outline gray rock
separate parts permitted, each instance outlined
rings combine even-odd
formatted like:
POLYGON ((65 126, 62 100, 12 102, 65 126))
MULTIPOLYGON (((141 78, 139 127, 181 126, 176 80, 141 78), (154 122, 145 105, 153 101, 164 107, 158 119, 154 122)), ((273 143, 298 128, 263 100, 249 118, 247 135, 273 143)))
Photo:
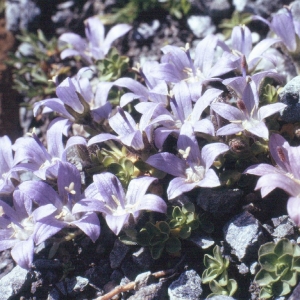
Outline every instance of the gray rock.
POLYGON ((298 283, 298 284, 294 289, 292 293, 288 299, 286 300, 299 300, 300 298, 300 283, 298 283))
POLYGON ((28 275, 28 271, 27 270, 20 267, 21 266, 16 266, 5 276, 0 279, 0 300, 6 300, 13 296, 16 296, 22 289, 30 286, 30 279, 28 275))
POLYGON ((13 31, 25 30, 28 29, 28 25, 34 20, 34 18, 38 16, 41 12, 34 2, 35 1, 27 0, 7 0, 6 3, 5 16, 6 14, 6 26, 8 30, 13 31))
POLYGON ((212 297, 208 298, 211 300, 236 300, 236 299, 230 296, 217 295, 212 297))
POLYGON ((240 12, 249 12, 253 14, 258 14, 258 15, 266 17, 277 11, 282 8, 283 4, 288 4, 290 1, 286 0, 285 3, 281 0, 275 0, 271 1, 267 0, 258 0, 254 1, 242 0, 233 0, 233 6, 234 4, 236 10, 240 12))
POLYGON ((110 259, 110 265, 112 269, 114 269, 118 268, 121 264, 123 260, 127 254, 130 248, 126 245, 121 242, 117 239, 116 239, 112 250, 109 257, 110 259))
POLYGON ((70 279, 67 278, 65 279, 67 288, 68 295, 73 296, 82 292, 85 290, 89 283, 89 280, 86 278, 79 276, 77 276, 70 279))
POLYGON ((199 299, 200 295, 202 294, 201 279, 199 275, 194 270, 190 270, 181 274, 179 278, 170 285, 168 289, 168 294, 170 298, 170 300, 192 300, 199 299))
POLYGON ((294 227, 295 225, 293 221, 286 215, 287 216, 283 216, 276 218, 272 218, 272 221, 275 227, 274 232, 273 230, 272 236, 273 236, 278 239, 283 239, 281 238, 288 237, 286 238, 293 236, 295 233, 294 227))
POLYGON ((249 272, 249 268, 243 263, 241 263, 241 264, 237 266, 240 274, 244 275, 248 273, 249 272))
POLYGON ((211 17, 207 16, 199 16, 193 15, 188 18, 187 22, 190 29, 196 37, 201 38, 203 38, 209 34, 211 34, 215 32, 216 28, 212 23, 211 17))
POLYGON ((139 300, 143 299, 152 300, 163 300, 167 299, 167 289, 164 283, 163 282, 159 282, 159 283, 152 284, 141 288, 135 294, 128 298, 128 300, 139 300))
POLYGON ((264 229, 257 219, 253 215, 248 212, 244 212, 236 216, 225 225, 223 229, 226 242, 232 247, 231 253, 235 255, 242 263, 247 261, 252 262, 257 260, 257 252, 260 246, 264 243, 268 241, 268 237, 264 229))
POLYGON ((300 105, 299 101, 300 89, 300 76, 296 76, 285 85, 279 94, 279 101, 280 101, 288 106, 281 112, 281 117, 284 121, 293 123, 296 122, 300 121, 300 105))
POLYGON ((207 249, 214 245, 215 242, 214 241, 211 237, 204 236, 202 235, 198 232, 192 232, 192 235, 187 239, 190 241, 198 247, 202 249, 207 249))
POLYGON ((154 283, 155 277, 151 275, 151 273, 150 271, 139 274, 135 279, 135 290, 140 290, 140 289, 153 283, 154 283))

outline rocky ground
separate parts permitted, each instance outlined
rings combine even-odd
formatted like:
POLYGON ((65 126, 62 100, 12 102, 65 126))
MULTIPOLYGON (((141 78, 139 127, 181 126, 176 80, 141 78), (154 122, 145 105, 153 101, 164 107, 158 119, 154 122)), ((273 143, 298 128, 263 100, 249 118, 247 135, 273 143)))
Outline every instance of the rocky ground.
MULTIPOLYGON (((222 245, 222 254, 230 260, 229 274, 238 282, 238 291, 232 296, 215 296, 210 299, 245 299, 258 300, 259 288, 253 283, 254 275, 258 271, 257 253, 260 246, 269 241, 285 238, 299 242, 299 230, 289 218, 285 209, 288 196, 280 190, 275 190, 262 200, 259 192, 253 192, 255 178, 252 184, 247 183, 248 189, 251 185, 253 190, 219 188, 187 193, 188 199, 198 206, 199 211, 208 213, 214 225, 214 231, 210 234, 200 230, 193 233, 191 237, 183 241, 181 253, 175 256, 164 253, 157 261, 152 258, 147 248, 138 246, 128 246, 120 242, 108 228, 104 219, 101 219, 101 235, 95 244, 87 237, 77 236, 63 241, 57 236, 39 245, 35 250, 35 257, 32 269, 28 271, 15 265, 8 250, 0 253, 0 300, 11 299, 35 300, 90 299, 148 299, 161 299, 184 300, 205 299, 210 292, 207 284, 201 284, 201 278, 204 268, 203 259, 204 253, 210 253, 215 243, 222 245), (53 245, 58 245, 58 252, 54 251, 53 245)), ((191 13, 184 19, 176 19, 164 11, 148 11, 134 21, 134 28, 128 36, 117 43, 116 47, 130 58, 132 66, 147 60, 159 60, 161 53, 160 49, 166 44, 184 46, 187 42, 192 45, 210 33, 222 34, 218 26, 224 18, 229 18, 234 10, 256 14, 267 17, 291 1, 245 0, 193 0, 191 13)), ((25 29, 33 31, 40 27, 48 37, 70 31, 83 34, 83 20, 95 14, 110 11, 115 1, 86 0, 56 1, 7 0, 6 16, 7 30, 0 28, 0 61, 9 49, 16 49, 13 36, 25 29)), ((18 104, 25 100, 12 89, 11 80, 11 69, 3 67, 0 79, 0 135, 8 134, 14 140, 23 134, 22 122, 17 122, 19 115, 18 104)), ((258 39, 267 32, 266 28, 254 22, 249 26, 256 30, 258 39)), ((300 299, 300 285, 297 286, 289 297, 279 299, 300 299)), ((291 77, 295 76, 295 70, 291 70, 291 77)))

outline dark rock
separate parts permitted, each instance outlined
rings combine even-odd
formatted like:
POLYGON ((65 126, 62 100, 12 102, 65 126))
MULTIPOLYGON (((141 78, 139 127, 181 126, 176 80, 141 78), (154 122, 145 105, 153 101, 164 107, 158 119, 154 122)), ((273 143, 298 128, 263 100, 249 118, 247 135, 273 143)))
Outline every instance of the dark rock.
POLYGON ((51 289, 48 295, 48 296, 47 300, 61 300, 62 298, 59 291, 55 288, 54 288, 52 289, 51 289))
POLYGON ((138 274, 142 273, 144 270, 140 268, 137 264, 135 264, 131 258, 128 258, 122 263, 121 268, 122 271, 127 278, 131 280, 134 280, 138 274))
POLYGON ((223 230, 224 231, 225 239, 232 249, 231 252, 233 254, 242 262, 252 262, 257 260, 257 252, 259 248, 263 243, 267 242, 269 238, 266 232, 258 220, 254 218, 254 216, 247 212, 243 212, 243 213, 236 216, 226 224, 223 230))
POLYGON ((59 292, 63 294, 65 296, 67 296, 67 291, 63 281, 58 282, 56 285, 55 285, 59 292))
POLYGON ((84 277, 86 277, 90 282, 91 283, 97 287, 103 289, 103 287, 108 281, 109 283, 110 277, 111 275, 113 270, 111 269, 108 261, 107 260, 103 260, 99 265, 89 269, 85 272, 84 277))
POLYGON ((25 287, 30 287, 31 281, 30 277, 28 275, 28 270, 24 269, 19 266, 17 266, 10 270, 12 271, 0 279, 0 299, 4 300, 8 299, 13 296, 16 296, 21 290, 27 288, 25 287))
POLYGON ((230 1, 226 0, 208 0, 210 1, 205 1, 204 4, 206 9, 206 13, 213 18, 213 19, 218 20, 222 18, 230 18, 231 14, 233 9, 230 3, 230 1))
POLYGON ((116 239, 112 250, 109 257, 110 259, 110 265, 112 269, 114 269, 118 268, 121 264, 123 260, 127 254, 130 248, 126 245, 121 242, 117 239, 116 239))
POLYGON ((201 208, 207 212, 211 213, 216 219, 225 219, 226 217, 234 215, 239 207, 241 207, 242 198, 243 192, 238 189, 232 190, 234 189, 228 189, 224 188, 216 189, 202 188, 199 192, 197 198, 197 203, 201 208))
POLYGON ((154 259, 153 259, 149 250, 149 248, 141 247, 140 249, 132 254, 132 260, 141 268, 145 270, 150 268, 149 267, 154 263, 154 259))
POLYGON ((179 278, 170 285, 168 289, 168 294, 170 298, 170 300, 188 300, 199 299, 200 295, 202 294, 201 279, 199 275, 194 270, 190 270, 181 274, 179 278))
POLYGON ((32 267, 39 270, 48 269, 53 270, 62 268, 62 266, 61 262, 57 260, 42 259, 38 259, 33 262, 32 267))

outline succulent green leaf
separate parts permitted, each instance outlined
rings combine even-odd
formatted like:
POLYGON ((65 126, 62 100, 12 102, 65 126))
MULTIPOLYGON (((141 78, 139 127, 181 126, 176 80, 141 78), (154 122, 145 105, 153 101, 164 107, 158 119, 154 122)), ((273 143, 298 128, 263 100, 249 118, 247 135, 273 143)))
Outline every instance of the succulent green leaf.
POLYGON ((191 234, 191 227, 187 226, 183 226, 180 230, 179 235, 179 237, 183 239, 187 239, 191 234))
POLYGON ((204 257, 204 264, 206 268, 210 268, 211 267, 216 269, 220 269, 221 265, 219 261, 210 255, 209 254, 205 254, 204 257))
POLYGON ((263 287, 275 282, 277 279, 278 281, 278 276, 276 276, 275 272, 269 272, 263 269, 262 269, 256 274, 255 279, 255 281, 261 286, 263 287))
POLYGON ((281 281, 288 283, 289 285, 293 287, 294 286, 298 283, 297 282, 298 275, 296 271, 291 271, 287 272, 283 277, 282 275, 281 281))
POLYGON ((194 213, 195 211, 195 207, 193 203, 189 202, 188 202, 184 204, 182 208, 182 212, 185 214, 190 213, 194 213))
POLYGON ((227 270, 224 270, 220 276, 219 277, 218 281, 219 285, 223 286, 227 286, 228 282, 228 274, 227 270))
POLYGON ((300 257, 300 248, 298 244, 295 244, 294 247, 294 252, 293 256, 296 257, 300 257))
POLYGON ((142 246, 149 246, 150 240, 151 237, 149 233, 146 229, 142 229, 137 235, 137 243, 142 246))
POLYGON ((154 246, 159 244, 162 243, 166 242, 169 238, 169 235, 164 233, 159 233, 161 234, 156 235, 151 238, 149 242, 151 246, 154 246))
POLYGON ((211 280, 213 281, 209 282, 209 286, 211 290, 214 294, 221 295, 228 295, 228 293, 226 289, 219 284, 216 280, 211 280))
POLYGON ((289 294, 291 292, 291 288, 289 284, 285 282, 281 281, 277 281, 279 282, 275 282, 272 286, 272 289, 273 295, 283 296, 289 294))
POLYGON ((206 284, 210 282, 216 278, 220 274, 219 270, 212 267, 208 267, 210 268, 205 269, 203 273, 202 274, 202 280, 203 284, 206 284))
POLYGON ((274 253, 278 255, 279 257, 283 255, 284 254, 288 254, 293 255, 294 251, 294 248, 292 243, 287 239, 281 239, 281 240, 277 242, 276 246, 274 248, 274 253))
POLYGON ((294 257, 292 265, 292 268, 290 269, 297 271, 299 274, 300 272, 300 257, 294 257))
POLYGON ((233 279, 229 279, 227 286, 228 292, 229 292, 229 296, 233 296, 237 290, 238 286, 237 282, 233 279))
POLYGON ((114 158, 110 156, 106 156, 103 160, 103 162, 102 162, 105 167, 107 167, 113 163, 115 163, 115 162, 114 158))
POLYGON ((276 264, 278 257, 276 254, 272 253, 268 253, 261 255, 259 258, 259 263, 260 263, 262 268, 269 272, 275 272, 276 268, 276 264))
POLYGON ((151 255, 153 258, 154 259, 158 259, 161 255, 163 251, 164 247, 164 243, 160 243, 156 245, 151 247, 150 250, 151 255))
POLYGON ((258 253, 259 258, 261 255, 270 253, 274 253, 275 243, 271 242, 267 242, 269 243, 266 243, 261 246, 260 247, 258 253))
POLYGON ((123 167, 119 164, 115 163, 111 163, 108 167, 108 171, 116 175, 117 175, 123 171, 123 167))
POLYGON ((263 299, 268 299, 272 297, 273 296, 273 292, 271 287, 269 286, 265 286, 267 287, 263 287, 260 292, 260 298, 263 299))
POLYGON ((170 228, 167 222, 161 221, 162 222, 158 222, 158 225, 157 223, 159 229, 162 233, 169 234, 170 232, 170 228))
POLYGON ((181 209, 179 208, 181 207, 175 206, 172 213, 172 218, 175 219, 181 219, 184 215, 181 209))
POLYGON ((181 249, 181 243, 179 239, 175 237, 171 237, 166 241, 165 245, 166 247, 166 251, 172 254, 178 253, 181 249))

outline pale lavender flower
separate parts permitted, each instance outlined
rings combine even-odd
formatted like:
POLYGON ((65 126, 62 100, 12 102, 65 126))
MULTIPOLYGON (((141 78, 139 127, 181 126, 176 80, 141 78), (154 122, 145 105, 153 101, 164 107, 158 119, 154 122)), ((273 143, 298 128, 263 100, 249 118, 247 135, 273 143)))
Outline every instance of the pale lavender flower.
MULTIPOLYGON (((279 41, 279 39, 270 38, 264 39, 258 43, 255 47, 252 47, 252 37, 251 32, 248 27, 244 25, 234 26, 231 37, 231 46, 233 54, 240 58, 236 63, 236 68, 244 77, 248 74, 253 72, 262 58, 270 59, 267 54, 263 55, 265 51, 269 49, 273 45, 279 41)), ((270 72, 270 70, 267 71, 270 72)))
POLYGON ((118 106, 116 114, 108 119, 109 125, 118 135, 114 135, 109 133, 102 133, 93 137, 89 140, 88 145, 89 146, 96 143, 100 143, 109 140, 115 140, 120 142, 124 145, 132 148, 135 150, 144 150, 144 144, 143 131, 147 134, 149 141, 151 140, 151 125, 148 125, 149 122, 147 120, 150 120, 153 113, 153 109, 151 109, 142 117, 148 119, 146 120, 141 120, 140 124, 136 124, 136 123, 130 114, 122 109, 118 106))
POLYGON ((22 137, 16 140, 12 148, 15 152, 13 166, 18 166, 19 164, 28 170, 30 170, 37 176, 44 180, 48 177, 54 178, 57 176, 58 168, 57 161, 66 161, 66 152, 68 148, 75 144, 81 144, 86 145, 86 140, 82 137, 70 137, 65 147, 62 138, 63 134, 67 135, 67 131, 70 125, 68 120, 61 118, 56 118, 51 122, 47 131, 47 150, 33 131, 30 137, 22 137))
POLYGON ((169 134, 174 133, 177 137, 180 133, 180 129, 185 122, 190 123, 196 132, 202 132, 210 135, 214 135, 214 127, 210 120, 206 119, 201 120, 201 116, 206 107, 222 93, 222 91, 214 88, 209 89, 199 98, 195 104, 193 104, 191 92, 188 84, 184 81, 175 84, 172 90, 173 95, 170 100, 171 113, 166 108, 162 107, 157 111, 157 117, 151 120, 151 125, 161 125, 154 130, 155 144, 158 149, 162 148, 164 142, 169 134))
POLYGON ((152 72, 152 76, 170 83, 177 83, 183 80, 188 82, 189 88, 190 88, 193 101, 196 101, 201 95, 203 86, 212 81, 221 81, 220 76, 235 69, 238 58, 231 54, 229 49, 223 42, 219 41, 217 37, 212 35, 209 35, 199 42, 195 50, 195 57, 193 61, 190 54, 189 45, 185 48, 181 48, 174 46, 167 45, 161 49, 164 54, 159 65, 153 67, 152 72), (225 51, 215 64, 214 63, 216 46, 221 46, 225 51))
POLYGON ((17 179, 18 177, 16 173, 12 170, 13 166, 13 162, 12 145, 10 140, 8 136, 2 136, 4 137, 0 137, 0 194, 6 194, 10 193, 14 190, 14 186, 10 179, 12 178, 17 179))
POLYGON ((67 78, 57 86, 56 91, 58 98, 52 98, 40 101, 35 103, 33 111, 35 116, 36 116, 40 108, 43 107, 42 113, 56 112, 73 122, 90 125, 89 122, 94 121, 98 123, 103 120, 108 118, 108 117, 111 112, 111 105, 107 100, 107 96, 104 100, 102 96, 102 85, 101 83, 97 86, 95 94, 93 93, 91 85, 88 78, 80 76, 88 69, 83 67, 77 74, 76 78, 67 78))
POLYGON ((15 209, 11 207, 6 203, 0 199, 0 251, 12 248, 11 253, 13 258, 19 266, 26 269, 30 268, 33 260, 34 250, 34 243, 33 239, 34 237, 35 223, 32 217, 31 213, 31 209, 27 212, 24 205, 18 205, 15 209))
POLYGON ((294 53, 299 51, 299 47, 300 27, 300 23, 293 18, 293 14, 291 9, 286 6, 278 13, 273 15, 271 22, 259 16, 255 16, 254 19, 261 20, 269 26, 271 30, 275 32, 278 37, 279 37, 290 53, 294 53))
POLYGON ((298 226, 300 223, 300 166, 299 162, 300 152, 300 146, 296 147, 291 147, 284 138, 278 134, 273 134, 270 138, 269 147, 271 155, 275 162, 276 166, 265 164, 260 164, 252 166, 246 169, 244 173, 261 176, 258 181, 255 190, 261 189, 261 195, 264 197, 276 188, 281 188, 291 196, 288 201, 287 207, 288 213, 298 226))
POLYGON ((217 130, 217 135, 230 135, 245 131, 249 132, 256 136, 266 139, 270 138, 269 137, 269 131, 267 127, 264 122, 264 119, 284 109, 286 105, 282 103, 277 103, 266 105, 262 107, 258 108, 258 96, 256 90, 252 89, 248 83, 243 92, 242 99, 237 99, 237 107, 224 103, 212 103, 211 108, 219 115, 231 123, 222 127, 217 130))
POLYGON ((196 187, 215 187, 220 185, 219 179, 215 172, 211 167, 217 156, 227 151, 229 148, 226 144, 220 143, 214 143, 204 146, 200 152, 200 150, 191 125, 187 123, 182 126, 177 145, 179 152, 182 156, 182 159, 173 154, 165 152, 156 154, 148 158, 147 163, 156 168, 174 176, 175 178, 170 181, 167 191, 168 199, 173 199, 185 192, 190 191, 196 187))
POLYGON ((72 213, 72 208, 81 198, 81 177, 79 172, 74 165, 64 162, 60 162, 59 164, 57 180, 58 193, 50 186, 46 183, 41 181, 26 181, 20 184, 14 194, 19 203, 23 202, 25 207, 30 207, 34 202, 40 206, 32 214, 36 224, 36 228, 34 238, 35 243, 38 244, 44 241, 54 235, 62 229, 66 227, 77 227, 80 229, 95 242, 100 234, 100 225, 98 217, 95 212, 82 213, 72 213))
POLYGON ((132 27, 126 24, 118 24, 112 27, 109 31, 105 38, 105 29, 103 24, 97 16, 88 18, 85 22, 85 32, 88 42, 82 38, 78 35, 73 33, 65 33, 60 36, 59 40, 67 43, 73 47, 73 49, 66 49, 61 52, 61 58, 63 59, 72 56, 81 56, 84 62, 90 65, 94 64, 93 63, 93 59, 96 60, 103 59, 110 49, 113 42, 117 39, 126 34, 132 27))
POLYGON ((146 176, 137 178, 130 181, 126 194, 126 195, 118 178, 114 175, 105 171, 104 173, 93 176, 93 183, 86 189, 85 194, 86 199, 80 201, 73 207, 73 213, 98 211, 103 213, 110 229, 117 235, 129 221, 131 216, 133 216, 134 220, 137 220, 143 210, 148 210, 162 213, 166 213, 167 206, 163 199, 156 195, 152 194, 146 194, 150 184, 156 180, 156 178, 146 176))

